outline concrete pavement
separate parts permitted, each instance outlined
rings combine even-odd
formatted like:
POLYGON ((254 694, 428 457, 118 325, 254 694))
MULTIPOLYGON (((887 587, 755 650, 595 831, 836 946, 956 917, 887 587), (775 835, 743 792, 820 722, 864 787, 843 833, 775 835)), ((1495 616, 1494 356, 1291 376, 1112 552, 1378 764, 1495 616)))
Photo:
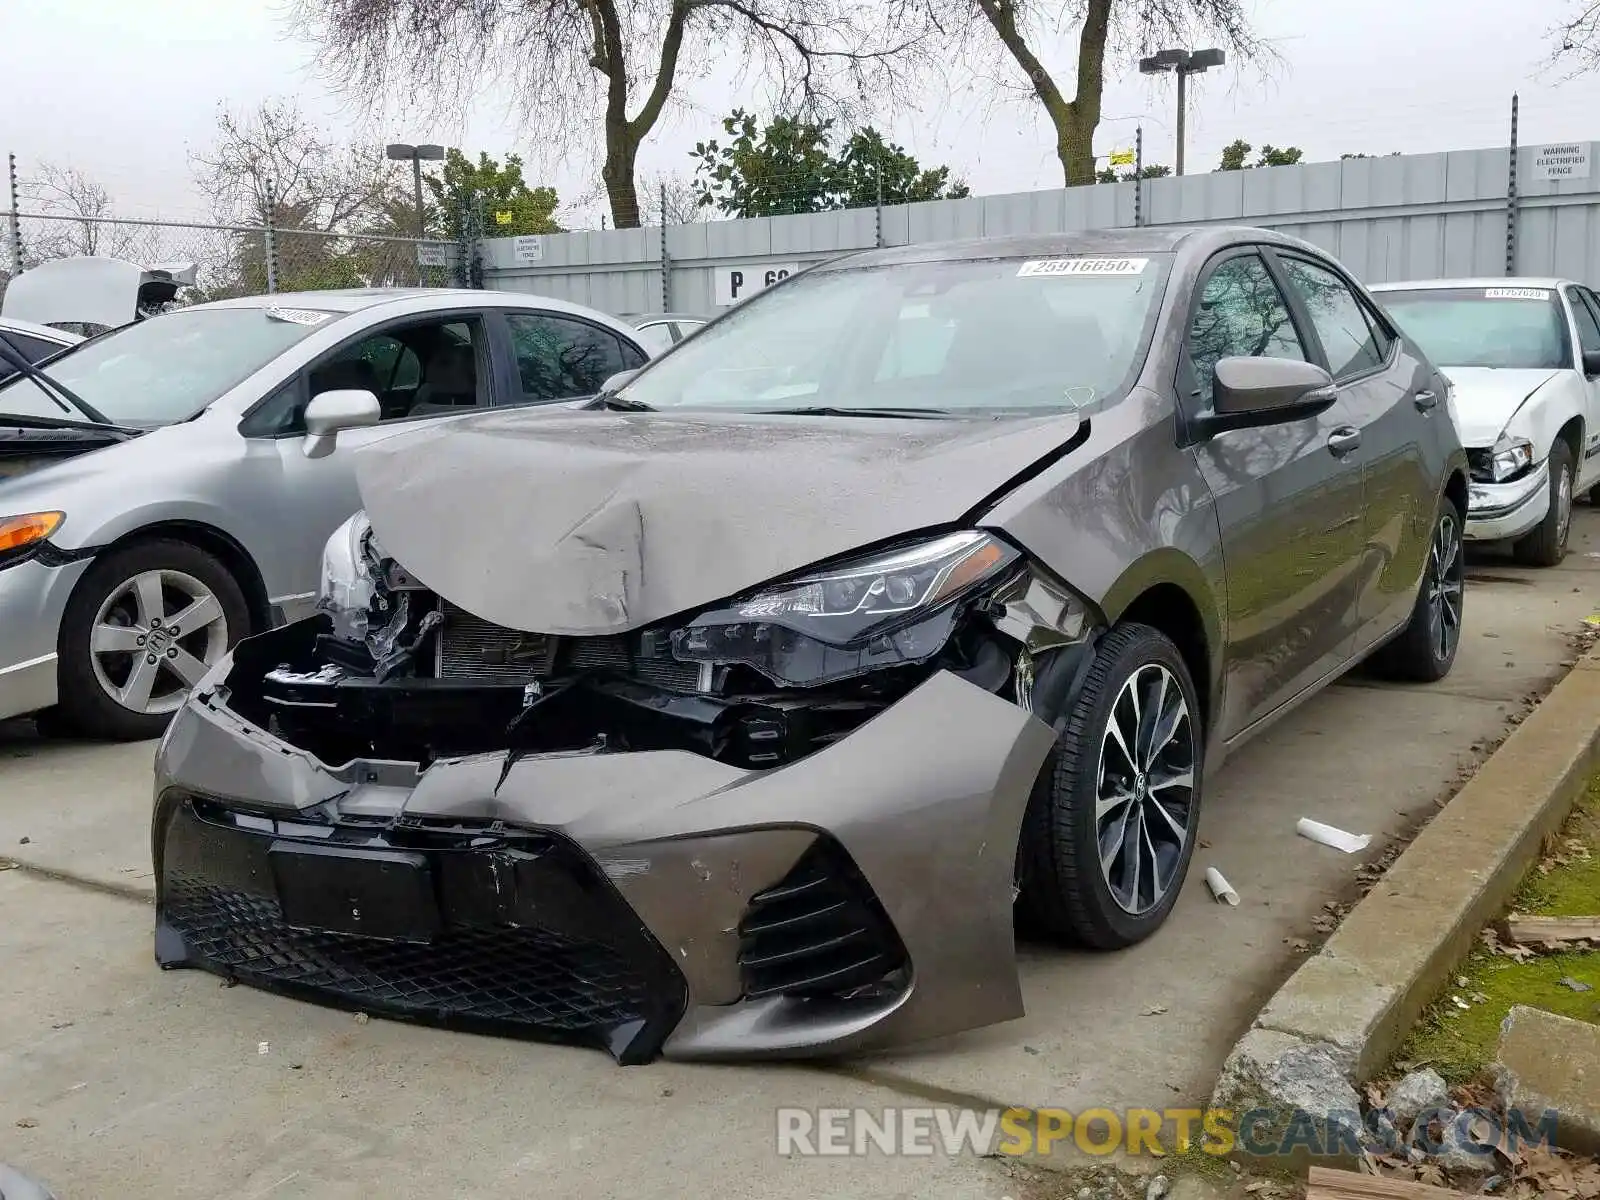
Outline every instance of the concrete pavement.
POLYGON ((1570 637, 1600 605, 1600 511, 1577 511, 1571 556, 1555 571, 1527 571, 1496 559, 1473 562, 1463 651, 1451 679, 1431 687, 1394 687, 1356 676, 1308 704, 1234 759, 1210 784, 1195 869, 1170 923, 1152 942, 1115 956, 1022 949, 1027 1017, 1002 1027, 831 1068, 654 1066, 623 1071, 597 1053, 447 1034, 317 1009, 187 973, 161 974, 151 964, 147 822, 149 746, 48 745, 0 734, 0 853, 41 869, 78 875, 122 895, 97 894, 20 869, 0 874, 0 1158, 39 1172, 69 1197, 356 1196, 380 1187, 389 1195, 490 1196, 535 1189, 591 1195, 845 1196, 992 1197, 1027 1194, 998 1164, 966 1158, 783 1160, 774 1153, 775 1106, 946 1103, 1153 1107, 1204 1103, 1227 1050, 1300 957, 1285 939, 1314 939, 1311 922, 1326 901, 1350 898, 1361 861, 1295 836, 1295 820, 1306 815, 1383 840, 1412 826, 1571 660, 1570 637), (1217 865, 1242 895, 1238 909, 1212 903, 1200 874, 1217 865))

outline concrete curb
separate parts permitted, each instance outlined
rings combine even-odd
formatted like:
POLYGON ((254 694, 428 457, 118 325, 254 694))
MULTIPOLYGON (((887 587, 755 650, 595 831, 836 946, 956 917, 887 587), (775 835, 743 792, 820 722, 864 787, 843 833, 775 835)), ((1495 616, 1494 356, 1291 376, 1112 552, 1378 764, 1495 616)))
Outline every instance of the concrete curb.
POLYGON ((1538 855, 1544 838, 1559 829, 1600 761, 1600 648, 1583 657, 1423 830, 1317 953, 1301 965, 1268 1002, 1229 1054, 1212 1097, 1213 1106, 1237 1111, 1260 1107, 1350 1112, 1357 1107, 1354 1085, 1382 1067, 1451 972, 1470 949, 1479 930, 1503 908, 1538 855))

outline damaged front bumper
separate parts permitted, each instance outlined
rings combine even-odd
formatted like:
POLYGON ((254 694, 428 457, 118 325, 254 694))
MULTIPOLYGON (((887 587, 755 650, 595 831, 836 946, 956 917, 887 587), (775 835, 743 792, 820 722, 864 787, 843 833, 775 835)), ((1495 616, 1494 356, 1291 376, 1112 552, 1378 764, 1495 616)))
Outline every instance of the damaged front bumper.
MULTIPOLYGON (((487 750, 428 763, 362 756, 334 768, 242 716, 229 702, 238 657, 219 665, 170 725, 157 757, 153 847, 158 883, 157 960, 165 967, 199 967, 280 992, 384 1014, 539 1038, 603 1044, 623 1063, 674 1058, 829 1055, 945 1035, 1022 1015, 1012 933, 1015 846, 1026 801, 1055 738, 1049 726, 1015 703, 940 669, 861 725, 778 769, 749 769, 686 749, 487 750)), ((237 653, 261 663, 305 635, 304 622, 251 639, 237 653)))

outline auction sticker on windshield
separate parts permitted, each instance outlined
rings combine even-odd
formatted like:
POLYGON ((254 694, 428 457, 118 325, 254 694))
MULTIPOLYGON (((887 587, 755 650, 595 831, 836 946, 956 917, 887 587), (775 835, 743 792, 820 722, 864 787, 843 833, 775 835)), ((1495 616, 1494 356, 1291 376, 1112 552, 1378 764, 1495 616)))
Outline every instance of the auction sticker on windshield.
POLYGON ((267 315, 271 318, 303 325, 317 325, 328 319, 331 314, 327 312, 294 308, 270 307, 265 310, 267 315))
POLYGON ((1548 289, 1521 287, 1490 287, 1485 290, 1485 299, 1503 299, 1546 300, 1551 296, 1548 289))
POLYGON ((1136 275, 1142 272, 1150 261, 1146 258, 1086 258, 1080 257, 1044 260, 1031 260, 1023 263, 1018 272, 1018 277, 1100 275, 1136 275))

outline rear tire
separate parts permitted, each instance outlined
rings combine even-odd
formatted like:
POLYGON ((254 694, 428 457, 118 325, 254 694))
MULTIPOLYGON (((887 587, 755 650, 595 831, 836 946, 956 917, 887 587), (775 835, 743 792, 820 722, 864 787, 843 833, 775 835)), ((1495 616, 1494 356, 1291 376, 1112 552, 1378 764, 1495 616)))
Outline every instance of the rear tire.
POLYGON ((131 741, 159 737, 197 679, 241 638, 251 633, 249 605, 240 586, 221 560, 188 543, 166 538, 131 544, 97 559, 76 587, 65 612, 58 641, 58 720, 82 736, 131 741))
POLYGON ((1397 681, 1436 682, 1450 673, 1459 647, 1463 616, 1465 552, 1462 531, 1462 515, 1453 500, 1445 499, 1434 524, 1428 556, 1411 617, 1402 632, 1373 655, 1372 666, 1378 674, 1397 681))
POLYGON ((1141 623, 1115 627, 1099 644, 1085 683, 1030 796, 1019 839, 1017 921, 1023 932, 1102 950, 1122 949, 1148 937, 1165 922, 1184 882, 1198 834, 1204 740, 1196 691, 1181 653, 1163 633, 1141 623))
POLYGON ((1553 445, 1548 460, 1550 483, 1549 509, 1544 520, 1534 531, 1515 543, 1512 553, 1517 561, 1529 566, 1548 567, 1559 565, 1565 556, 1570 529, 1575 475, 1575 465, 1571 448, 1566 441, 1558 438, 1553 445))

